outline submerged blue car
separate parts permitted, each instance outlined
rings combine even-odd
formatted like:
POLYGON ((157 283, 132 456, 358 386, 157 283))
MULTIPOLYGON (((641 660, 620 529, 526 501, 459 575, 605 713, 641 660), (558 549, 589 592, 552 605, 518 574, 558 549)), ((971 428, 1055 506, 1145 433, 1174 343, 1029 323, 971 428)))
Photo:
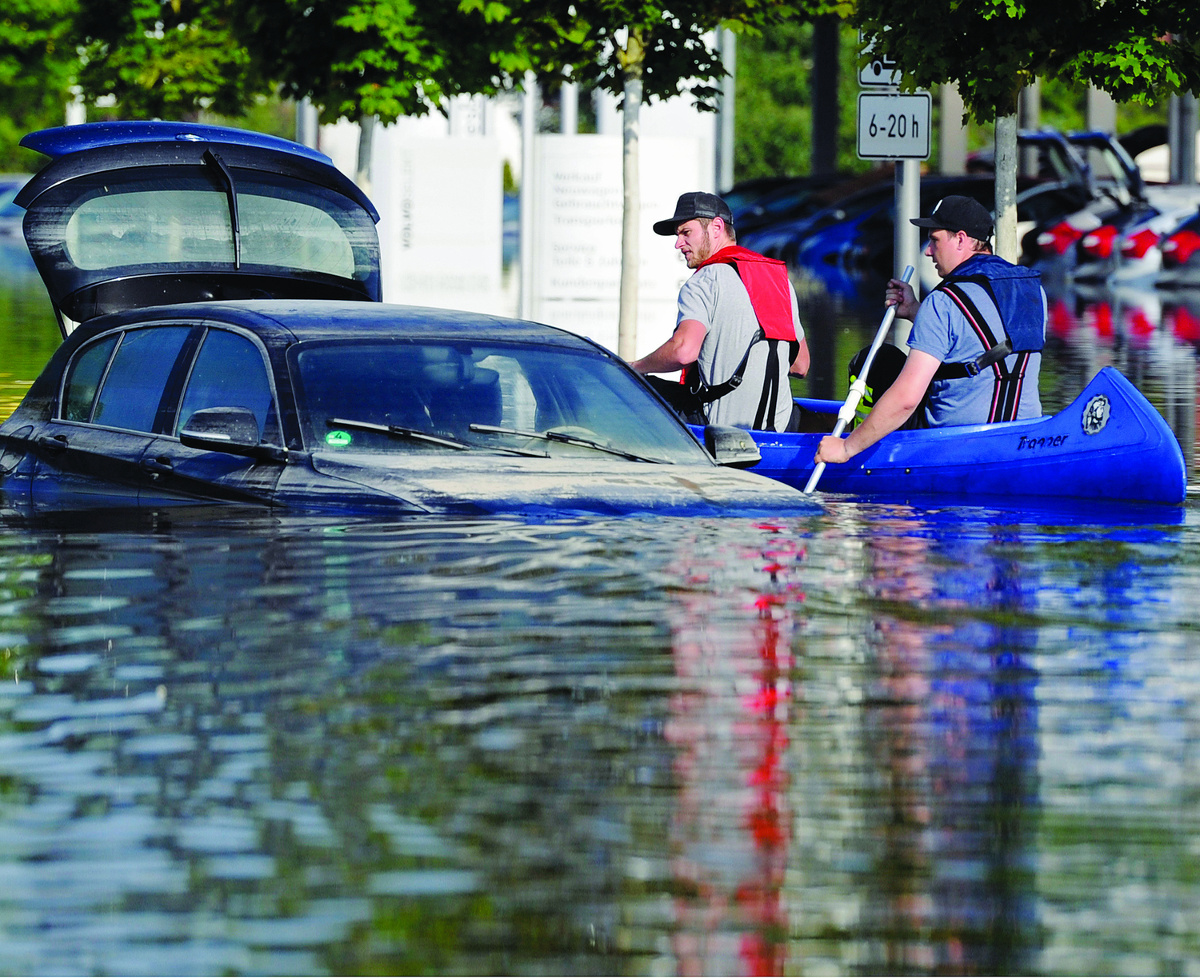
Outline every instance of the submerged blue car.
POLYGON ((22 514, 127 507, 156 508, 223 502, 353 514, 780 514, 815 511, 799 492, 737 468, 757 461, 758 452, 746 431, 711 427, 698 440, 661 399, 617 357, 582 337, 538 324, 459 312, 388 305, 381 301, 376 213, 369 200, 321 154, 285 140, 228 129, 177 123, 116 123, 68 127, 31 134, 22 142, 52 159, 18 194, 26 240, 53 302, 66 340, 0 431, 0 510, 22 514))

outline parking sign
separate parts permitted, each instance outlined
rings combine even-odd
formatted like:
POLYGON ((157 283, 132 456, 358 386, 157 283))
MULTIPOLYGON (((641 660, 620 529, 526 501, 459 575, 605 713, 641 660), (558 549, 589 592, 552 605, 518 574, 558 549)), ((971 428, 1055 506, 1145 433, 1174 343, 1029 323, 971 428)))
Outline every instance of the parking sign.
POLYGON ((931 98, 928 92, 906 94, 865 92, 859 94, 857 154, 862 159, 926 159, 930 156, 931 98))

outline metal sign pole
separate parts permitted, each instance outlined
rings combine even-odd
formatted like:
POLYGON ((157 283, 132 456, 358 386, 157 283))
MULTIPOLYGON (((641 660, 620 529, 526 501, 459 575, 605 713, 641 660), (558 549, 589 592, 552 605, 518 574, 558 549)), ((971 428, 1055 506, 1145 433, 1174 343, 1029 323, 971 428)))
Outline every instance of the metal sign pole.
MULTIPOLYGON (((920 162, 915 159, 902 159, 895 164, 894 251, 893 276, 899 277, 904 268, 917 268, 921 255, 920 229, 911 224, 911 219, 920 217, 920 162)), ((905 321, 898 321, 893 324, 891 342, 906 352, 909 327, 905 321)), ((918 275, 913 287, 920 297, 920 278, 918 275)))
MULTIPOLYGON (((864 54, 871 57, 860 70, 859 81, 864 90, 858 97, 858 122, 857 149, 860 159, 894 160, 894 254, 892 276, 900 278, 902 269, 913 270, 922 262, 920 233, 910 220, 920 216, 920 161, 929 157, 931 144, 931 98, 929 92, 899 93, 898 88, 902 78, 902 68, 870 39, 860 36, 864 54)), ((907 351, 908 324, 896 322, 892 326, 891 343, 907 351)), ((914 287, 919 297, 921 276, 917 275, 914 287)))

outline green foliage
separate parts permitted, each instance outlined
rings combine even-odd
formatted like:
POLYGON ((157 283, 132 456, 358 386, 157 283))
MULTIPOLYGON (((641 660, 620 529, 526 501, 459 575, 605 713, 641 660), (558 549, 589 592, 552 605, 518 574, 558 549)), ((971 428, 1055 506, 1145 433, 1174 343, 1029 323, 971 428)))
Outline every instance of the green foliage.
POLYGON ((92 103, 107 96, 115 98, 121 118, 194 118, 202 108, 233 115, 243 111, 267 85, 250 53, 233 35, 226 0, 78 0, 79 10, 72 35, 84 54, 78 81, 85 95, 92 103))
MULTIPOLYGON (((736 180, 746 180, 764 176, 805 174, 811 170, 812 148, 811 115, 812 103, 813 31, 811 24, 791 21, 765 28, 761 34, 745 34, 738 39, 737 60, 735 163, 736 180)), ((855 106, 858 92, 858 41, 855 29, 843 23, 839 36, 838 103, 841 108, 838 130, 837 168, 845 172, 861 172, 870 168, 869 162, 857 159, 855 106)))
POLYGON ((19 148, 16 143, 31 129, 64 124, 64 105, 71 100, 70 89, 77 67, 77 60, 69 37, 76 8, 75 0, 5 0, 0 16, 0 170, 25 171, 38 166, 41 156, 19 148))
POLYGON ((1034 77, 1055 78, 1079 86, 1094 86, 1112 94, 1117 101, 1151 103, 1200 86, 1200 6, 1192 0, 1062 0, 1052 3, 1022 4, 1012 0, 858 0, 853 20, 905 68, 905 85, 927 89, 944 82, 956 82, 969 115, 979 123, 1016 112, 1018 92, 1034 77))
POLYGON ((443 98, 465 92, 495 93, 500 81, 490 57, 495 40, 482 12, 434 0, 228 0, 237 36, 259 60, 262 73, 280 85, 283 94, 296 98, 308 97, 320 107, 323 121, 372 116, 387 124, 404 115, 421 115, 438 106, 443 98))
POLYGON ((586 88, 598 88, 622 97, 627 76, 641 79, 645 100, 666 99, 687 91, 702 109, 714 109, 719 90, 718 83, 727 73, 718 53, 711 45, 716 28, 727 28, 743 36, 752 36, 779 24, 804 22, 819 13, 844 9, 846 5, 817 0, 695 0, 668 5, 660 0, 513 0, 505 4, 489 0, 460 0, 462 8, 487 12, 489 25, 506 33, 493 58, 499 71, 515 78, 517 68, 536 71, 542 83, 551 86, 568 76, 586 88))
POLYGON ((260 97, 242 113, 231 115, 205 111, 200 113, 200 121, 216 125, 222 125, 246 129, 290 139, 296 138, 296 110, 295 103, 274 98, 260 97))

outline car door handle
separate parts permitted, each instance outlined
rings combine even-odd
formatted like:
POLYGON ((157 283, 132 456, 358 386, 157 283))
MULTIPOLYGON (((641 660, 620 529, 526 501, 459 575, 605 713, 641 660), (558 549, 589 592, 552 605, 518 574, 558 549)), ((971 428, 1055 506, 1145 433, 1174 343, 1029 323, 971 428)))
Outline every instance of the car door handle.
POLYGON ((68 438, 63 433, 51 436, 42 436, 37 439, 37 444, 48 451, 54 453, 65 451, 69 446, 68 438))
POLYGON ((161 474, 169 474, 173 472, 173 463, 168 457, 164 456, 158 456, 160 457, 143 459, 141 463, 142 468, 150 473, 155 478, 161 474))

